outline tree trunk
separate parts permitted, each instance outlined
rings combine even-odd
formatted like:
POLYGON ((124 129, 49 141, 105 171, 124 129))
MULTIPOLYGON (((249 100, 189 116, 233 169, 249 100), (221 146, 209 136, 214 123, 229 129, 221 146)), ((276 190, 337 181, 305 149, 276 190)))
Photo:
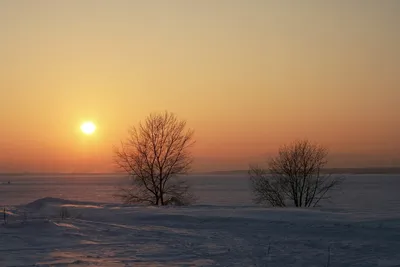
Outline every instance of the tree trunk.
POLYGON ((164 206, 165 205, 164 200, 163 194, 161 191, 160 196, 160 201, 162 206, 164 206))

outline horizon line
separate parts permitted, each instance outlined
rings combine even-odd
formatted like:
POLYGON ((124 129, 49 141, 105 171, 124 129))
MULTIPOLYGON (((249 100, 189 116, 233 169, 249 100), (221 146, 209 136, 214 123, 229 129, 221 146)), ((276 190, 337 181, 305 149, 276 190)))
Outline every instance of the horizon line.
MULTIPOLYGON (((359 173, 361 174, 374 173, 379 170, 378 174, 379 173, 400 173, 400 166, 371 166, 367 167, 340 167, 324 168, 323 170, 336 173, 345 171, 346 172, 359 173)), ((0 172, 0 176, 10 175, 19 176, 26 175, 122 175, 127 174, 124 172, 32 172, 28 171, 22 172, 0 172)), ((237 173, 241 173, 248 172, 248 169, 230 169, 228 170, 222 170, 200 171, 195 171, 187 174, 218 174, 237 173)))

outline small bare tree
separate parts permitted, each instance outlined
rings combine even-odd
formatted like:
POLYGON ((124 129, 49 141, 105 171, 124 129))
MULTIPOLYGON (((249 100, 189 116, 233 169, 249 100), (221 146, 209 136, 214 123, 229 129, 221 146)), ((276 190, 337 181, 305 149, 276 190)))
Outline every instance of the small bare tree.
POLYGON ((154 113, 149 115, 144 122, 135 127, 130 127, 128 138, 121 143, 120 147, 115 148, 115 161, 117 166, 129 174, 131 179, 131 186, 121 189, 117 196, 121 198, 124 203, 132 203, 136 202, 154 205, 165 205, 178 202, 182 205, 190 204, 194 199, 187 181, 176 176, 186 174, 190 169, 192 159, 189 149, 194 143, 193 139, 194 131, 190 129, 186 129, 186 121, 180 121, 174 114, 167 112, 162 113, 154 113))
POLYGON ((259 204, 264 203, 268 204, 272 206, 285 207, 287 200, 292 201, 295 207, 314 207, 323 199, 329 198, 327 193, 342 182, 342 178, 335 176, 323 174, 322 170, 326 164, 328 152, 326 148, 316 144, 314 144, 307 140, 300 140, 281 147, 278 155, 270 161, 268 171, 256 166, 251 166, 249 172, 252 190, 255 195, 254 201, 259 204))

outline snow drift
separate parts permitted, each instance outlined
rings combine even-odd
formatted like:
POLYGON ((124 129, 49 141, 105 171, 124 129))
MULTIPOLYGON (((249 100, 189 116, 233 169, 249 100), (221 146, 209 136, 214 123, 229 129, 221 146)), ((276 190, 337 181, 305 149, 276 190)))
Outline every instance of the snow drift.
POLYGON ((249 206, 245 207, 221 206, 160 207, 127 206, 114 204, 74 201, 57 198, 42 198, 25 205, 17 206, 10 209, 8 224, 0 226, 0 266, 326 266, 329 258, 330 266, 400 266, 400 218, 387 219, 354 217, 349 214, 344 214, 312 210, 276 209, 267 209, 249 206), (62 207, 68 208, 69 218, 61 220, 59 212, 62 207))

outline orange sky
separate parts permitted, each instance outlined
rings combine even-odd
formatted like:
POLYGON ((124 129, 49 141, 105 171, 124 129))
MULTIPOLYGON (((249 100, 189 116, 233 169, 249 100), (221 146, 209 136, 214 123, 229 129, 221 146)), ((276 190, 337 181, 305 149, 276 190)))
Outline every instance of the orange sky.
POLYGON ((151 112, 168 110, 187 120, 190 127, 195 128, 197 144, 193 150, 196 159, 195 170, 240 169, 275 152, 279 145, 297 138, 309 138, 330 147, 333 166, 400 165, 400 121, 398 104, 400 100, 400 16, 400 2, 396 1, 240 1, 183 1, 22 1, 2 0, 0 5, 0 171, 112 171, 112 146, 125 136, 128 126, 136 123, 151 112), (95 135, 88 137, 81 134, 79 127, 84 120, 93 120, 99 127, 95 135))

